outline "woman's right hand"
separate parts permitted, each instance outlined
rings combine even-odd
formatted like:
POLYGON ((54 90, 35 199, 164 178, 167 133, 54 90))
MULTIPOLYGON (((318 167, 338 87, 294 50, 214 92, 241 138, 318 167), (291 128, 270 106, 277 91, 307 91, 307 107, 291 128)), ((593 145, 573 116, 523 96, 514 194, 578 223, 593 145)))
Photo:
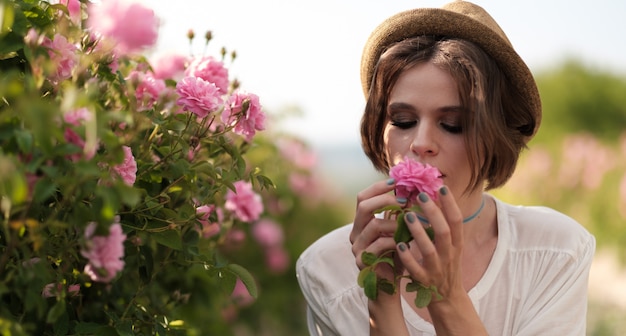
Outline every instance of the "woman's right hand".
POLYGON ((357 266, 362 270, 365 266, 361 259, 361 255, 365 251, 379 256, 385 252, 395 250, 396 244, 393 238, 397 225, 395 218, 389 218, 389 216, 380 217, 374 217, 377 211, 387 206, 394 205, 398 205, 403 206, 406 202, 400 202, 390 191, 394 190, 395 186, 395 182, 392 178, 388 180, 376 182, 357 194, 356 212, 350 237, 350 241, 352 245, 352 251, 356 259, 357 266))

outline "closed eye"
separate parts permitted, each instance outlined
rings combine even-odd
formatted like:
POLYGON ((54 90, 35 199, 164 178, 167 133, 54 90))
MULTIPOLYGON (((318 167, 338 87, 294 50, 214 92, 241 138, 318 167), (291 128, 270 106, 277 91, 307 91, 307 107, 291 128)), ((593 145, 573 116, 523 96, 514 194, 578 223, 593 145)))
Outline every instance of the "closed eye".
POLYGON ((413 127, 417 124, 417 121, 391 121, 391 125, 395 127, 397 127, 401 129, 409 129, 413 127))

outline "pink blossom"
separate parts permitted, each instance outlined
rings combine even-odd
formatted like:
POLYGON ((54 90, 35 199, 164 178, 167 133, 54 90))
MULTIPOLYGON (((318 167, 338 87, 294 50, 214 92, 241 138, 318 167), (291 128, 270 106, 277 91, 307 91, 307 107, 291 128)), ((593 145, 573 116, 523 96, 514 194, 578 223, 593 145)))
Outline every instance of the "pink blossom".
POLYGON ((177 80, 184 74, 187 61, 187 57, 182 55, 174 54, 167 54, 156 59, 153 63, 152 69, 154 74, 154 77, 158 79, 172 79, 177 80))
MULTIPOLYGON (((78 153, 69 155, 69 159, 75 162, 82 158, 89 160, 93 158, 97 150, 97 144, 88 148, 86 146, 86 141, 75 130, 68 126, 64 131, 64 137, 66 141, 84 150, 83 153, 78 153)), ((86 108, 80 108, 67 112, 63 117, 66 123, 75 127, 79 127, 83 125, 85 121, 90 121, 94 114, 86 108)))
POLYGON ((444 183, 440 177, 441 175, 438 169, 427 164, 423 164, 407 157, 405 157, 403 162, 399 163, 390 169, 389 176, 396 180, 396 188, 395 192, 397 197, 403 197, 410 201, 414 201, 420 192, 424 192, 432 199, 437 199, 438 191, 444 183))
MULTIPOLYGON (((42 297, 47 298, 54 297, 62 292, 64 287, 62 283, 50 283, 45 285, 42 291, 42 297)), ((75 296, 79 294, 80 290, 80 284, 73 284, 68 286, 67 293, 71 296, 75 296)))
POLYGON ((251 140, 257 130, 264 130, 265 115, 259 102, 259 97, 255 94, 243 92, 238 90, 232 94, 224 108, 221 118, 223 123, 230 126, 234 126, 233 131, 246 137, 247 141, 251 140))
POLYGON ((243 181, 236 181, 234 184, 236 191, 228 190, 226 197, 225 208, 226 209, 234 213, 236 218, 243 222, 251 222, 257 220, 263 211, 263 205, 261 197, 253 191, 252 186, 249 182, 243 181))
POLYGON ((228 75, 228 71, 222 62, 217 60, 210 56, 206 56, 204 57, 198 57, 193 59, 190 63, 185 72, 185 76, 197 77, 214 84, 221 92, 223 94, 227 93, 229 84, 228 75))
POLYGON ((136 179, 137 165, 132 152, 131 148, 127 146, 123 146, 124 155, 124 159, 122 163, 113 167, 113 171, 117 176, 121 177, 124 182, 125 183, 130 186, 134 185, 136 179))
POLYGON ((153 10, 146 7, 137 1, 127 0, 108 0, 103 1, 98 4, 91 4, 88 10, 88 18, 87 23, 88 27, 105 38, 109 40, 115 45, 115 49, 122 54, 133 53, 154 45, 157 39, 157 33, 159 22, 153 10))
POLYGON ((197 77, 186 77, 177 83, 176 87, 176 91, 179 96, 177 100, 177 105, 182 106, 183 110, 191 112, 200 118, 204 118, 210 113, 218 109, 218 108, 223 102, 219 90, 214 84, 197 77))
POLYGON ((122 231, 121 225, 117 222, 112 224, 109 229, 109 236, 94 236, 97 223, 91 222, 85 230, 85 238, 86 242, 84 247, 81 251, 82 256, 88 259, 88 263, 85 267, 84 271, 93 281, 109 283, 115 277, 117 273, 123 269, 124 265, 123 256, 124 258, 124 248, 123 244, 126 236, 122 231))
POLYGON ((283 140, 278 142, 278 147, 283 157, 284 157, 294 164, 298 168, 307 170, 314 168, 317 163, 317 156, 314 152, 310 150, 301 142, 296 140, 289 139, 287 140, 283 140))
POLYGON ((75 52, 79 49, 75 45, 69 42, 64 36, 57 33, 52 40, 45 38, 43 39, 42 46, 48 48, 48 52, 51 62, 55 67, 55 73, 50 75, 50 80, 54 83, 70 78, 72 76, 72 72, 78 62, 78 58, 75 52))
POLYGON ((222 210, 214 205, 204 205, 196 208, 196 214, 199 216, 198 219, 202 227, 201 232, 203 238, 207 239, 212 237, 220 233, 221 228, 221 224, 220 224, 223 220, 223 214, 222 210), (217 221, 213 222, 211 221, 210 217, 213 212, 215 212, 217 221))
POLYGON ((254 224, 252 228, 252 234, 256 241, 262 246, 266 248, 278 246, 282 245, 284 240, 284 236, 282 227, 272 220, 268 219, 262 219, 254 224))
POLYGON ((290 260, 288 253, 280 246, 276 246, 270 248, 265 251, 265 260, 268 267, 271 272, 276 273, 282 273, 287 270, 290 260))
POLYGON ((51 0, 50 3, 53 4, 60 4, 65 5, 68 11, 71 21, 76 25, 80 25, 81 21, 81 4, 79 0, 51 0))
POLYGON ((126 79, 130 81, 136 85, 135 93, 135 97, 137 101, 137 111, 145 111, 153 108, 154 104, 156 103, 160 96, 166 90, 166 85, 164 81, 160 79, 156 79, 151 73, 145 73, 138 71, 132 71, 126 79))
POLYGON ((244 283, 239 279, 237 279, 235 286, 231 295, 231 298, 237 306, 242 307, 248 306, 252 304, 255 299, 250 294, 244 283))

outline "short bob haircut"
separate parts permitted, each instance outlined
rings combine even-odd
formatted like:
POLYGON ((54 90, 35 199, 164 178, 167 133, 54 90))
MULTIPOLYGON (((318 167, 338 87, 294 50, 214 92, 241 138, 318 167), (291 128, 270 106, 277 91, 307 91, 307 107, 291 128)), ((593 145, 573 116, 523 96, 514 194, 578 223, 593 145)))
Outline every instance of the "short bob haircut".
POLYGON ((476 45, 466 40, 433 36, 419 36, 406 39, 391 45, 381 56, 374 71, 372 82, 361 123, 361 138, 363 150, 378 171, 387 174, 391 165, 386 154, 383 136, 385 127, 389 121, 387 111, 388 100, 396 82, 403 72, 421 63, 430 62, 441 69, 450 73, 457 84, 460 98, 463 109, 462 126, 465 144, 472 170, 471 179, 466 191, 472 190, 485 182, 484 189, 489 190, 504 185, 514 172, 521 151, 526 148, 526 141, 533 133, 536 121, 529 102, 514 88, 492 58, 476 45))

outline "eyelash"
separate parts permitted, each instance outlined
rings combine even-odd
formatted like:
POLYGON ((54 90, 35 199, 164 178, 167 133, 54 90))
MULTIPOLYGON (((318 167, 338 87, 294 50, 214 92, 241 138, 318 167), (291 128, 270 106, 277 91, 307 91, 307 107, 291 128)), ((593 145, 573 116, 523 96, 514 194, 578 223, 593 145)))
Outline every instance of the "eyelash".
MULTIPOLYGON (((404 130, 409 129, 413 127, 417 124, 417 121, 409 121, 405 122, 401 121, 393 121, 392 119, 391 124, 392 126, 397 127, 404 130)), ((441 123, 441 127, 448 132, 454 134, 458 134, 462 133, 463 130, 461 126, 451 125, 443 123, 441 123)))

